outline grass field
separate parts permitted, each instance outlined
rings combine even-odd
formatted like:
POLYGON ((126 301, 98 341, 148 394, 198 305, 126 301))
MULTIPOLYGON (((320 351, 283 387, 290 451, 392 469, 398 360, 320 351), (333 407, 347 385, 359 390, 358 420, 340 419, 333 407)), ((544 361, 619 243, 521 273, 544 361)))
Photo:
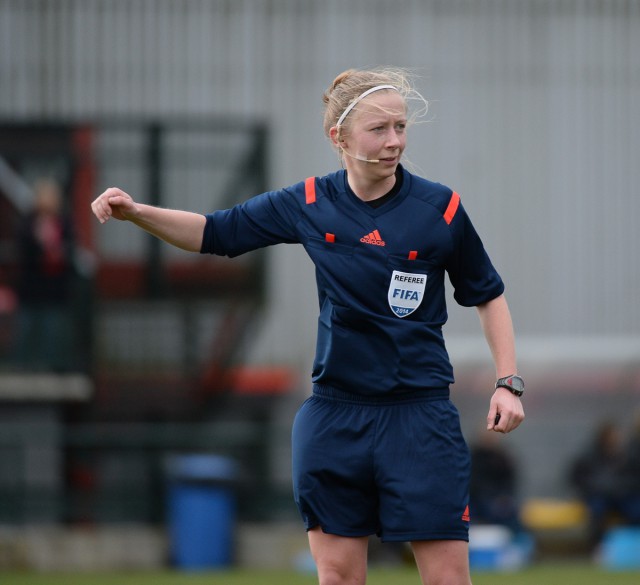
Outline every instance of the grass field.
MULTIPOLYGON (((228 571, 197 573, 171 572, 110 573, 98 574, 62 574, 0 573, 0 584, 5 585, 315 585, 317 581, 314 575, 289 572, 234 570, 228 571)), ((473 576, 473 585, 640 585, 640 572, 607 572, 588 564, 578 564, 556 565, 542 564, 513 573, 476 572, 473 576)), ((368 585, 420 585, 416 570, 409 568, 401 569, 374 569, 370 571, 368 585)))

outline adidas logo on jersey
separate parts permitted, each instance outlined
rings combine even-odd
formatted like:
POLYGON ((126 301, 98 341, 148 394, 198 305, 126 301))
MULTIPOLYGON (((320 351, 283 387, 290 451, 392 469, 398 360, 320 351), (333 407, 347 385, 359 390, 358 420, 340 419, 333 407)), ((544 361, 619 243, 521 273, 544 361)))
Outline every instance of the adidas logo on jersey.
POLYGON ((368 244, 380 246, 384 246, 386 245, 385 241, 381 238, 380 234, 377 229, 359 239, 362 242, 368 244))

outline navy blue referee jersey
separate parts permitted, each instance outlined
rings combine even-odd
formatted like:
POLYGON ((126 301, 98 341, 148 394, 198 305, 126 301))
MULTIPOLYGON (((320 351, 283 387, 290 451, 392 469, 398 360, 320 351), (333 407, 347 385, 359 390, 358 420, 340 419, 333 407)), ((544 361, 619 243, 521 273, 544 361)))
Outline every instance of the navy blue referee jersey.
POLYGON ((444 343, 442 328, 447 319, 444 278, 446 272, 452 284, 456 301, 463 306, 476 306, 500 296, 504 287, 456 193, 446 186, 423 179, 402 168, 402 186, 394 198, 376 208, 357 198, 348 185, 346 171, 342 170, 323 177, 313 177, 287 188, 258 195, 232 208, 207 214, 201 252, 234 257, 252 250, 279 243, 302 244, 315 265, 320 309, 316 353, 312 376, 313 382, 349 392, 372 396, 434 388, 445 388, 454 381, 452 368, 444 343))

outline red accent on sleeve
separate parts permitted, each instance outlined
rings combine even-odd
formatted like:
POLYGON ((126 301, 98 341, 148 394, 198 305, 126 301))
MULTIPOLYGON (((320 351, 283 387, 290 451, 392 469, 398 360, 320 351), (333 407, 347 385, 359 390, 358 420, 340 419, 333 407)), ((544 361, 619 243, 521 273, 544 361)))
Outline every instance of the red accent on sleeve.
POLYGON ((454 217, 457 211, 459 205, 460 199, 458 193, 454 191, 452 194, 450 201, 446 210, 443 216, 447 224, 450 224, 454 217))
POLYGON ((310 177, 305 180, 305 192, 306 204, 310 204, 315 203, 316 199, 315 184, 315 177, 310 177))
POLYGON ((413 260, 417 259, 418 254, 417 251, 413 250, 409 252, 408 257, 409 260, 413 260))
POLYGON ((335 235, 331 233, 326 233, 325 236, 325 240, 330 243, 335 243, 335 235))

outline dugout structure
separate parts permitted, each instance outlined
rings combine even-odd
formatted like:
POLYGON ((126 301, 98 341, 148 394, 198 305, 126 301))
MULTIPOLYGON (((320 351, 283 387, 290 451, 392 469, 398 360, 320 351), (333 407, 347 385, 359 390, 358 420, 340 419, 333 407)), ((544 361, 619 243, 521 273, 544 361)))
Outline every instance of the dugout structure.
MULTIPOLYGON (((94 392, 88 400, 51 404, 59 431, 57 464, 50 471, 52 492, 45 515, 28 504, 31 490, 27 476, 0 489, 6 505, 0 506, 0 521, 22 523, 40 519, 70 521, 155 521, 163 519, 163 460, 169 452, 215 450, 245 462, 252 473, 246 479, 247 490, 268 491, 261 448, 271 396, 239 400, 234 391, 251 329, 261 311, 264 298, 264 254, 259 251, 234 260, 179 251, 124 223, 111 222, 99 229, 88 205, 105 188, 114 184, 133 194, 139 202, 203 212, 229 207, 267 189, 267 127, 263 122, 223 117, 188 119, 109 119, 74 121, 0 121, 0 207, 0 285, 10 293, 19 268, 15 246, 15 230, 20 217, 29 210, 29 185, 39 176, 54 176, 64 187, 67 208, 73 217, 78 251, 77 297, 74 301, 75 369, 90 378, 94 392)), ((15 375, 7 349, 19 304, 19 299, 2 313, 4 327, 1 373, 15 375)), ((18 471, 31 446, 3 434, 2 451, 10 453, 18 471)), ((257 502, 256 493, 248 493, 245 500, 257 502)), ((29 433, 16 433, 12 436, 28 438, 29 433)))

